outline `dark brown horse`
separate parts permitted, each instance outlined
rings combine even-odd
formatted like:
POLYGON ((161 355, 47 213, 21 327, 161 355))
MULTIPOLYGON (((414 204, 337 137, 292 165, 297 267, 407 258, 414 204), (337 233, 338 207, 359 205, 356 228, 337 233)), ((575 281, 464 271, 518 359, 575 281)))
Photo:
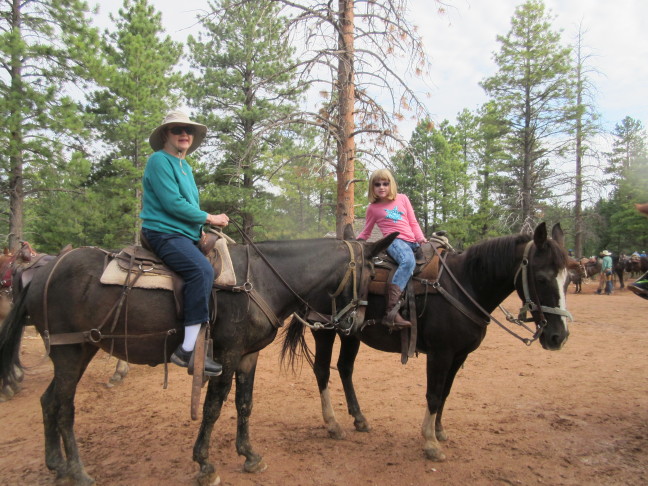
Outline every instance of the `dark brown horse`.
POLYGON ((568 263, 568 278, 566 282, 565 291, 567 290, 569 283, 574 283, 575 289, 574 293, 581 293, 582 289, 582 280, 587 277, 587 274, 585 268, 581 262, 569 256, 568 263))
MULTIPOLYGON (((442 292, 417 296, 416 302, 418 321, 417 351, 427 355, 427 407, 422 429, 425 453, 429 459, 441 461, 446 458, 439 441, 448 440, 442 422, 442 413, 456 374, 470 353, 478 348, 485 336, 490 313, 510 294, 515 290, 526 305, 534 308, 531 312, 537 327, 535 335, 546 350, 560 350, 569 336, 564 286, 567 275, 567 254, 563 246, 563 233, 559 225, 555 225, 552 232, 553 239, 548 238, 546 227, 543 223, 537 227, 533 236, 523 235, 500 237, 473 246, 461 254, 448 254, 444 273, 438 284, 451 296, 446 298, 442 292)), ((337 366, 344 389, 349 413, 353 416, 356 430, 366 431, 370 428, 359 406, 352 381, 354 364, 361 341, 378 350, 397 353, 401 351, 400 333, 389 331, 384 325, 366 326, 357 336, 341 336, 341 346, 337 366)), ((335 438, 342 438, 344 434, 334 415, 328 386, 333 345, 336 337, 336 331, 315 330, 313 334, 316 347, 313 367, 319 387, 325 423, 330 435, 335 438)), ((307 351, 303 337, 305 324, 294 318, 284 337, 284 358, 290 358, 307 351)), ((370 295, 367 319, 381 319, 385 308, 384 297, 370 295)))
POLYGON ((632 277, 638 276, 648 271, 648 257, 642 256, 638 258, 632 258, 628 257, 625 261, 625 265, 624 267, 625 271, 630 273, 632 277))
MULTIPOLYGON (((60 257, 39 271, 26 289, 17 296, 15 304, 0 332, 0 383, 10 382, 20 343, 20 338, 28 317, 50 346, 49 353, 54 365, 54 378, 41 398, 45 435, 45 456, 47 468, 56 472, 58 479, 77 485, 94 484, 81 462, 74 432, 74 401, 77 385, 88 365, 99 349, 107 350, 119 358, 140 364, 157 365, 163 363, 182 340, 184 328, 176 315, 175 301, 170 291, 133 288, 128 295, 128 303, 113 324, 113 312, 123 290, 121 286, 105 285, 99 283, 107 253, 95 248, 78 248, 60 257), (112 324, 102 332, 97 330, 107 318, 112 324), (73 342, 78 335, 85 337, 81 342, 73 342)), ((372 257, 387 247, 396 234, 372 244, 325 239, 261 243, 257 246, 237 245, 230 248, 238 284, 230 291, 218 291, 216 322, 211 325, 214 358, 223 365, 223 375, 209 379, 200 429, 193 451, 193 459, 201 466, 197 480, 201 484, 219 484, 215 466, 209 460, 210 437, 236 374, 236 405, 238 416, 236 447, 239 454, 245 456, 244 469, 252 473, 266 468, 261 456, 253 450, 249 436, 249 422, 256 365, 259 352, 273 340, 284 319, 297 310, 311 309, 327 313, 332 306, 331 296, 338 294, 336 308, 350 311, 343 318, 364 314, 362 292, 368 287, 372 257)))

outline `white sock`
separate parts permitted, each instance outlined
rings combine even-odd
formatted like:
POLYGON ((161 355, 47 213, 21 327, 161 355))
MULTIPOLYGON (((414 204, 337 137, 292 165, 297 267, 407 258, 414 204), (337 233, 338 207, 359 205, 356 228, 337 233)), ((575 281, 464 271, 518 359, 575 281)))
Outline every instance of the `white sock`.
POLYGON ((184 340, 182 346, 183 350, 190 352, 194 350, 195 345, 200 328, 201 324, 196 324, 194 325, 185 326, 185 333, 184 340))

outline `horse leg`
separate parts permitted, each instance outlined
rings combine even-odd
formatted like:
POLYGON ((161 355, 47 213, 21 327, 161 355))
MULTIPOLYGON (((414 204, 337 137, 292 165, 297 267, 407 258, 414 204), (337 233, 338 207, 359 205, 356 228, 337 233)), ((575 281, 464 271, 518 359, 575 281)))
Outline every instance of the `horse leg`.
POLYGON ((427 390, 426 394, 427 406, 421 432, 425 441, 424 446, 424 450, 428 459, 435 461, 444 461, 446 457, 438 440, 436 431, 437 423, 437 416, 443 404, 443 395, 446 388, 446 382, 447 372, 451 367, 451 357, 440 352, 432 352, 427 355, 427 390))
POLYGON ((353 379, 354 363, 358 353, 360 345, 360 340, 355 337, 342 337, 340 352, 337 364, 338 370, 346 397, 348 413, 354 417, 354 425, 357 431, 364 432, 370 432, 370 427, 360 408, 355 391, 353 383, 353 379))
POLYGON ((51 383, 41 397, 41 403, 43 419, 45 440, 45 455, 46 465, 49 470, 62 474, 65 469, 65 461, 62 452, 59 433, 56 418, 58 414, 59 406, 54 395, 55 379, 52 379, 51 383))
POLYGON ((77 385, 89 363, 99 349, 93 346, 75 345, 73 346, 55 346, 51 349, 50 356, 54 364, 54 377, 51 383, 41 398, 45 433, 46 461, 47 467, 57 472, 57 479, 63 482, 67 481, 76 485, 90 485, 96 483, 86 472, 80 458, 73 427, 74 423, 74 401, 77 385), (61 440, 65 451, 65 461, 61 452, 60 445, 61 440))
POLYGON ((230 391, 232 384, 233 371, 229 369, 224 368, 222 376, 210 378, 203 408, 203 417, 195 444, 193 450, 193 460, 199 464, 200 470, 196 480, 200 486, 214 486, 220 484, 220 479, 213 464, 209 462, 209 445, 211 436, 214 426, 220 415, 223 403, 230 391))
POLYGON ((445 404, 448 396, 449 396, 456 374, 465 361, 467 355, 462 355, 464 356, 457 357, 449 370, 446 378, 442 401, 437 411, 435 423, 435 435, 438 441, 443 442, 449 440, 442 423, 442 417, 445 404))
POLYGON ((18 366, 13 364, 13 369, 12 373, 13 377, 12 383, 4 385, 0 390, 0 402, 7 401, 11 399, 20 391, 22 387, 21 383, 24 378, 24 371, 18 366))
POLYGON ((116 366, 115 371, 109 381, 107 385, 109 388, 114 386, 122 382, 125 378, 129 371, 129 367, 128 362, 122 360, 118 360, 116 366))
POLYGON ((257 352, 244 356, 239 364, 236 374, 236 384, 235 399, 237 411, 237 429, 236 446, 238 454, 246 457, 244 465, 244 472, 255 473, 264 471, 267 467, 261 456, 254 451, 250 442, 249 429, 249 420, 253 406, 253 392, 256 367, 259 353, 257 352))
POLYGON ((313 368, 320 394, 322 413, 326 428, 330 437, 334 439, 344 439, 346 435, 336 419, 334 410, 331 402, 330 393, 328 386, 330 375, 330 367, 332 356, 333 346, 336 335, 335 331, 327 330, 317 330, 312 333, 315 341, 316 347, 315 358, 313 368))

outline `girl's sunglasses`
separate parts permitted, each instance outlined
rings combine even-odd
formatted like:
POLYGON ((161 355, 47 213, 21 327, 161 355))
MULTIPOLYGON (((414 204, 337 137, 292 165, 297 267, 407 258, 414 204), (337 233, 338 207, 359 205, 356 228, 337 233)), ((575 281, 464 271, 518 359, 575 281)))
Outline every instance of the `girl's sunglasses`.
POLYGON ((180 134, 185 133, 188 135, 194 135, 195 133, 195 127, 190 125, 186 125, 188 126, 176 126, 169 128, 169 132, 175 135, 182 135, 180 134))
POLYGON ((382 182, 374 182, 374 187, 387 187, 391 184, 390 183, 389 181, 384 181, 382 182))

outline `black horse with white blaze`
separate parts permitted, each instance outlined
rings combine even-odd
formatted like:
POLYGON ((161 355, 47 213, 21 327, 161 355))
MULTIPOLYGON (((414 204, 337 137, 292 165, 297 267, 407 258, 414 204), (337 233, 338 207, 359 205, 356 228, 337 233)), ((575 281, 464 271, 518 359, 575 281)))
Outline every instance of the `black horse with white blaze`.
MULTIPOLYGON (((535 230, 533 237, 522 234, 497 238, 477 244, 460 254, 448 253, 444 263, 445 271, 438 284, 446 291, 416 297, 418 320, 417 351, 427 355, 427 408, 422 430, 426 456, 432 460, 442 461, 446 458, 439 441, 448 440, 442 424, 442 413, 456 374, 470 353, 478 348, 485 336, 491 312, 516 290, 524 304, 523 311, 531 313, 536 326, 535 336, 546 350, 560 350, 569 336, 567 321, 570 316, 565 307, 565 285, 567 277, 568 254, 565 250, 563 233, 559 225, 553 226, 552 239, 548 238, 546 226, 543 222, 535 230)), ((367 431, 369 427, 358 403, 352 380, 354 363, 361 341, 378 350, 396 353, 401 352, 401 339, 398 332, 391 332, 384 326, 366 326, 358 335, 345 336, 341 334, 341 347, 337 366, 345 393, 349 413, 353 416, 356 430, 367 431)), ((335 330, 314 330, 313 334, 315 341, 314 369, 320 392, 325 423, 331 437, 342 438, 344 434, 334 415, 328 385, 333 345, 336 335, 335 330)), ((283 357, 292 359, 307 353, 303 332, 305 328, 302 320, 294 318, 284 337, 283 357)), ((385 310, 384 296, 370 295, 366 318, 380 320, 385 310)))

